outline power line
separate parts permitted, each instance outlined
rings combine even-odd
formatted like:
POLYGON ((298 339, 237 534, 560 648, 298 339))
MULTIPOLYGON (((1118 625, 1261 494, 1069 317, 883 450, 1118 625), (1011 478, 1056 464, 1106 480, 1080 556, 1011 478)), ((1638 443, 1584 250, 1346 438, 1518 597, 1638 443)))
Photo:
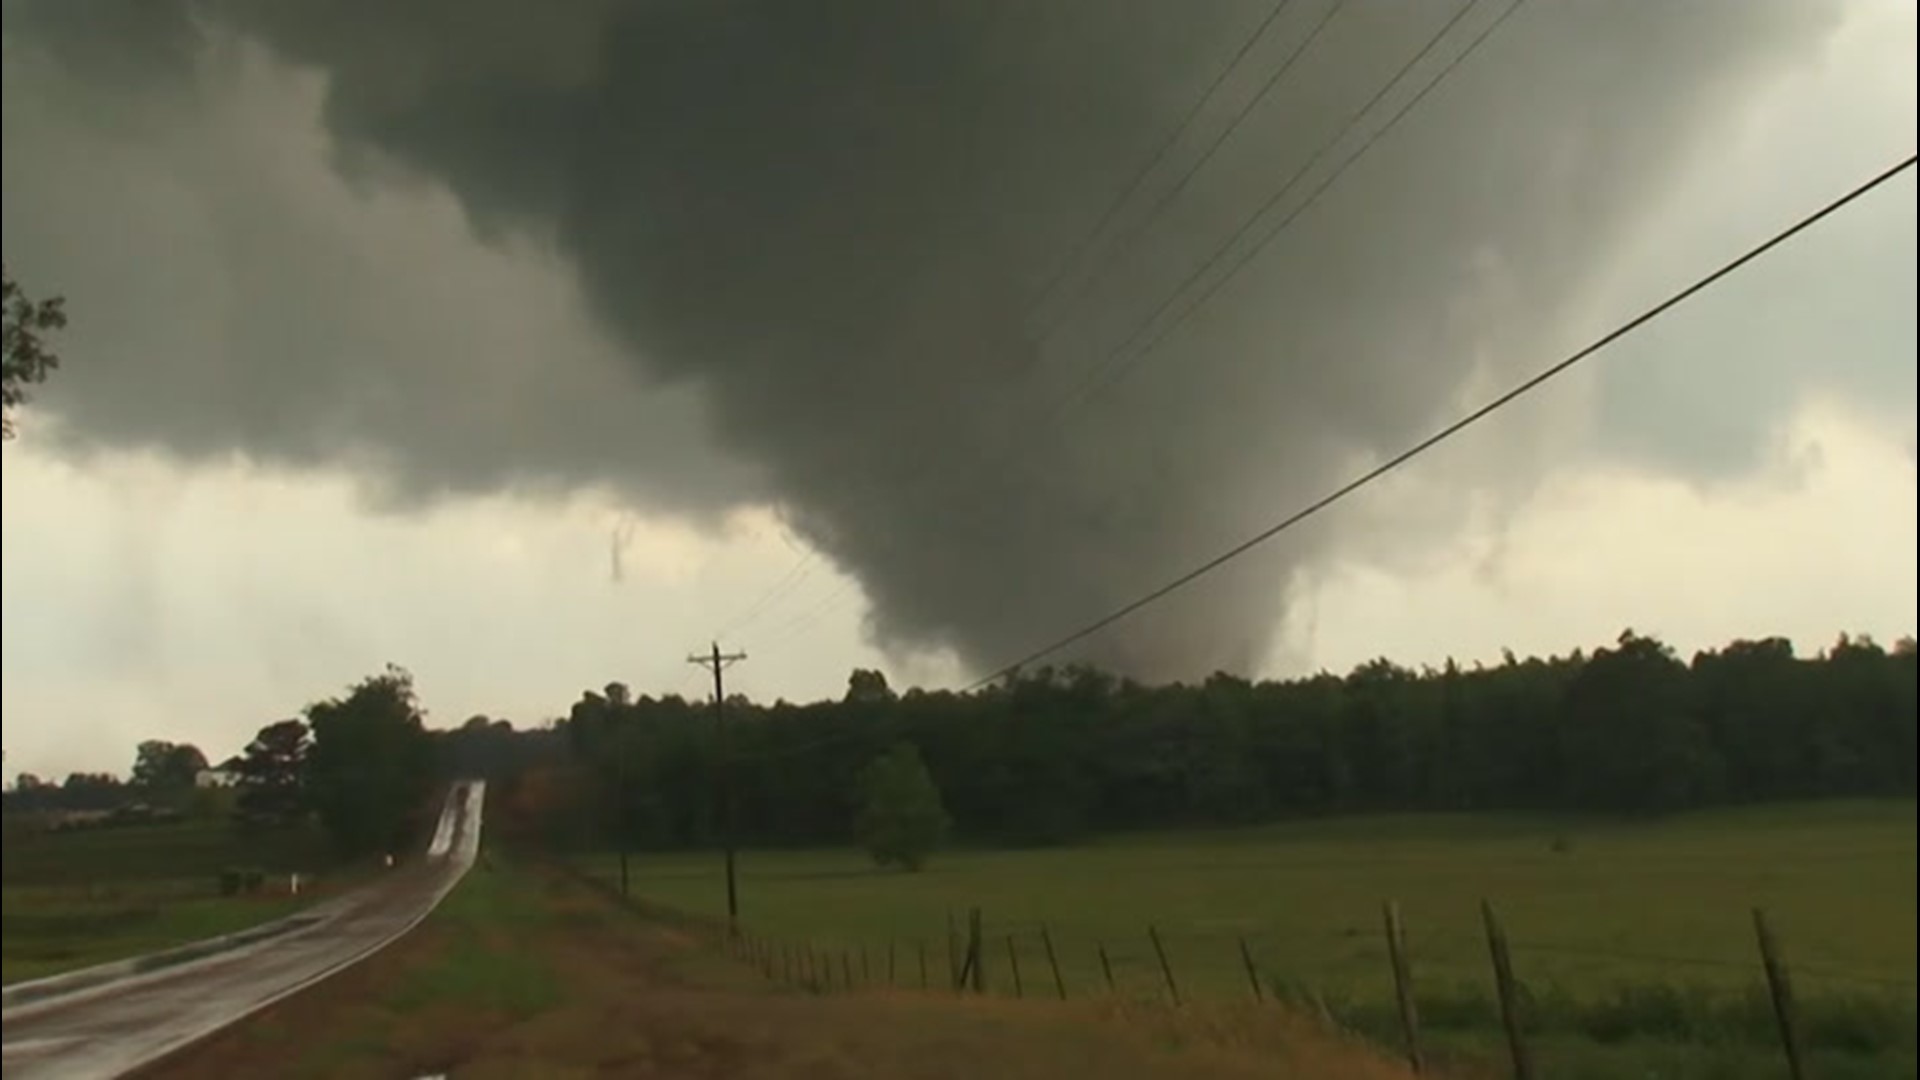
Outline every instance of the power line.
POLYGON ((759 642, 761 646, 782 643, 809 628, 841 605, 852 595, 859 582, 857 578, 850 577, 811 607, 800 612, 770 630, 767 637, 759 642))
POLYGON ((763 593, 758 600, 717 630, 714 637, 736 637, 741 629, 751 624, 775 606, 779 600, 792 593, 811 575, 816 559, 815 554, 811 550, 800 553, 787 572, 763 593))
MULTIPOLYGON (((1289 177, 1287 181, 1241 221, 1234 232, 1202 261, 1113 352, 1087 368, 1085 378, 1047 406, 1038 423, 1022 425, 1024 429, 1040 428, 1058 434, 1055 422, 1066 412, 1098 395, 1081 393, 1114 361, 1124 355, 1190 287, 1232 250, 1234 245, 1298 184, 1327 153, 1339 145, 1375 107, 1418 66, 1481 1, 1466 0, 1398 71, 1289 177)), ((1280 227, 1288 225, 1337 182, 1349 168, 1480 47, 1524 1, 1515 0, 1362 146, 1359 152, 1344 161, 1280 227)), ((1010 438, 998 450, 977 455, 973 471, 999 470, 1029 448, 1010 438)), ((1343 5, 1338 2, 1331 6, 1315 29, 1272 77, 1260 94, 1270 90, 1343 5)), ((916 483, 932 471, 936 458, 931 448, 922 455, 918 467, 907 475, 905 483, 916 483)), ((1262 248, 1277 235, 1278 228, 1261 241, 1262 248)), ((1236 125, 1251 110, 1252 102, 1235 121, 1236 125)), ((1164 200, 1153 209, 1156 215, 1164 206, 1164 200)), ((1181 317, 1191 315, 1191 307, 1181 317)))
POLYGON ((1085 403, 1112 385, 1153 352, 1286 229, 1313 206, 1328 190, 1461 66, 1519 10, 1525 0, 1514 0, 1379 128, 1321 182, 1300 205, 1283 217, 1162 330, 1152 335, 1143 348, 1128 357, 1128 352, 1187 288, 1199 280, 1271 210, 1275 208, 1327 151, 1338 145, 1379 102, 1426 57, 1479 1, 1471 0, 1406 65, 1349 120, 1338 136, 1324 145, 1301 171, 1243 222, 1239 229, 1147 319, 1093 374, 1079 401, 1085 403))
MULTIPOLYGON (((1035 294, 1025 317, 1030 320, 1040 313, 1049 298, 1163 161, 1293 0, 1278 0, 1168 133, 1151 156, 1116 195, 1091 230, 1070 249, 1045 285, 1035 294)), ((1120 241, 1123 245, 1161 213, 1173 196, 1178 194, 1282 78, 1347 0, 1335 0, 1320 22, 1181 178, 1146 214, 1140 226, 1120 241)), ((784 578, 746 612, 716 631, 717 636, 734 636, 772 605, 776 594, 786 595, 789 582, 784 578)), ((808 555, 788 573, 790 577, 817 560, 817 553, 808 555)), ((932 465, 931 454, 909 483, 925 475, 932 465)), ((995 18, 988 21, 989 30, 982 38, 989 38, 995 18)), ((1076 294, 1069 307, 1083 295, 1076 294)), ((1058 326, 1045 331, 1049 336, 1058 326)), ((1088 281, 1098 281, 1098 273, 1088 281)))
MULTIPOLYGON (((1162 162, 1293 0, 1279 0, 1254 28, 1229 61, 1216 74, 1205 91, 1195 100, 1151 157, 1110 205, 1092 230, 1069 252, 1061 267, 1037 295, 1028 312, 1029 319, 1038 314, 1051 293, 1162 162)), ((1307 33, 1226 126, 1219 131, 1198 158, 1156 200, 1130 231, 1106 247, 1124 249, 1160 216, 1259 106, 1280 84, 1346 4, 1348 0, 1334 0, 1307 33)), ((735 636, 791 594, 799 582, 819 559, 817 551, 802 558, 784 578, 774 584, 750 608, 716 631, 716 636, 735 636)), ((1385 93, 1459 21, 1479 0, 1469 0, 1373 100, 1385 93)), ((914 484, 933 470, 937 455, 929 448, 904 482, 914 484)), ((844 587, 794 621, 804 625, 813 621, 804 616, 821 612, 845 591, 844 587)), ((1127 346, 1178 297, 1178 289, 1129 340, 1127 346)), ((1075 391, 1053 405, 1048 422, 1071 404, 1075 391)), ((1328 147, 1323 147, 1281 192, 1283 196, 1328 147)), ((1335 139, 1336 143, 1373 104, 1371 100, 1335 139)), ((1064 317, 1042 332, 1042 342, 1064 325, 1064 317)), ((1088 287, 1100 280, 1104 267, 1081 283, 1088 287)), ((1087 294, 1084 287, 1067 302, 1068 310, 1087 294)), ((999 467, 1007 459, 994 458, 988 467, 999 467)), ((1218 250, 1197 274, 1219 258, 1218 250)), ((1272 199, 1253 215, 1257 217, 1271 205, 1272 199)), ((1244 232, 1253 219, 1247 220, 1239 231, 1244 232)), ((1103 266, 1111 266, 1115 260, 1109 258, 1103 266)), ((782 630, 793 624, 783 623, 782 630)))
MULTIPOLYGON (((1121 342, 1100 361, 1088 367, 1084 378, 1055 400, 1038 422, 1025 427, 1039 430, 1042 438, 1062 434, 1058 422, 1069 412, 1086 405, 1136 370, 1170 337, 1298 219, 1308 212, 1342 177, 1455 72, 1520 9, 1525 0, 1514 0, 1332 171, 1304 199, 1260 238, 1157 332, 1147 335, 1188 289, 1203 279, 1270 211, 1277 207, 1331 150, 1343 143, 1369 113, 1399 85, 1481 1, 1469 0, 1376 93, 1279 188, 1274 191, 1121 342), (1134 349, 1145 338, 1144 347, 1134 349)), ((1002 468, 1018 453, 1031 452, 1032 446, 1011 445, 988 466, 1002 468)))
MULTIPOLYGON (((1347 139, 1366 116, 1417 68, 1482 0, 1466 0, 1419 49, 1296 170, 1257 207, 1150 312, 1119 345, 1085 368, 1083 377, 1048 404, 1034 422, 1021 425, 1022 430, 1038 430, 1037 438, 1056 438, 1064 431, 1057 422, 1071 410, 1089 403, 1117 379, 1102 379, 1115 365, 1129 359, 1128 354, 1188 290, 1215 268, 1249 232, 1303 180, 1324 157, 1347 139)), ((1328 175, 1308 197, 1185 309, 1132 360, 1142 360, 1192 314, 1305 212, 1438 87, 1449 78, 1518 10, 1525 0, 1514 0, 1498 15, 1359 147, 1328 175)), ((975 471, 997 471, 1033 451, 1032 440, 1007 439, 995 452, 979 456, 975 471)))
MULTIPOLYGON (((1135 225, 1106 248, 1111 257, 1104 260, 1096 270, 1075 289, 1062 308, 1062 316, 1043 332, 1040 339, 1043 344, 1066 324, 1066 311, 1070 311, 1092 293, 1092 287, 1100 281, 1131 249, 1131 245, 1150 227, 1181 194, 1206 165, 1233 136, 1253 113, 1281 83, 1298 62, 1321 36, 1334 16, 1346 7, 1346 0, 1335 0, 1308 33, 1308 37, 1302 39, 1271 74, 1252 98, 1247 99, 1233 119, 1214 136, 1212 141, 1188 167, 1186 171, 1154 200, 1154 206, 1150 206, 1135 225)), ((1246 48, 1254 47, 1254 40, 1247 40, 1246 48)), ((1224 81, 1228 71, 1223 71, 1220 81, 1224 81)), ((1203 97, 1201 104, 1207 104, 1203 97)), ((1279 10, 1275 10, 1275 15, 1279 15, 1279 10)), ((1262 32, 1266 25, 1261 25, 1262 32)), ((1212 94, 1212 90, 1208 90, 1208 94, 1212 94)))
MULTIPOLYGON (((1054 401, 1035 428, 1057 432, 1056 422, 1069 411, 1092 400, 1117 379, 1101 377, 1146 357, 1258 254, 1311 207, 1361 159, 1486 42, 1525 1, 1515 0, 1351 155, 1330 173, 1308 198, 1220 276, 1139 352, 1132 351, 1185 293, 1215 268, 1242 239, 1304 179, 1326 154, 1348 137, 1366 115, 1409 75, 1480 1, 1469 0, 1358 110, 1283 185, 1272 192, 1240 225, 1182 280, 1116 348, 1087 369, 1087 376, 1054 401)), ((1017 453, 1015 447, 993 462, 994 468, 1003 465, 1017 453)))
POLYGON ((1541 386, 1705 290, 1915 165, 1916 157, 1911 155, 1780 231, 1569 356, 1548 367, 1302 509, 1136 599, 968 685, 966 691, 979 689, 1084 639, 1179 590, 1335 504, 1541 386))
MULTIPOLYGON (((1363 119, 1429 55, 1464 18, 1479 5, 1480 0, 1467 0, 1388 81, 1346 120, 1333 137, 1322 144, 1284 184, 1273 192, 1152 311, 1118 347, 1087 369, 1083 378, 1050 404, 1037 425, 1022 425, 1059 433, 1056 422, 1069 411, 1094 399, 1118 378, 1100 378, 1128 359, 1136 363, 1155 349, 1246 264, 1311 207, 1354 165, 1421 103, 1441 83, 1451 76, 1525 1, 1515 0, 1351 155, 1350 155, 1295 209, 1185 309, 1141 351, 1130 358, 1126 355, 1191 286, 1213 268, 1336 147, 1345 141, 1363 119)), ((1154 205, 1128 240, 1156 218, 1268 92, 1274 89, 1344 5, 1345 0, 1336 0, 1303 40, 1179 182, 1154 205)), ((998 454, 983 455, 977 464, 981 470, 1000 470, 1022 451, 1018 440, 1009 440, 998 454)), ((936 458, 930 448, 905 482, 914 484, 932 471, 936 458)), ((1237 64, 1286 5, 1284 1, 1259 27, 1232 63, 1237 64)), ((761 614, 757 609, 734 624, 736 629, 761 614)), ((824 608, 841 596, 842 589, 816 607, 824 608)), ((1229 72, 1223 71, 1214 83, 1216 88, 1229 72)), ((808 624, 810 611, 795 622, 808 624)), ((1119 370, 1122 376, 1130 369, 1123 365, 1119 370)))
MULTIPOLYGON (((1156 201, 1129 233, 1108 247, 1125 246, 1152 224, 1284 78, 1349 0, 1334 0, 1310 31, 1198 157, 1156 201)), ((1215 93, 1292 0, 1283 0, 1268 14, 1173 131, 1155 155, 1108 208, 1100 223, 1077 244, 1061 273, 1070 268, 1083 249, 1093 242, 1123 207, 1198 116, 1215 93)), ((906 484, 915 483, 931 471, 938 456, 930 448, 919 455, 916 467, 902 472, 906 484)), ((1059 273, 1037 294, 1026 318, 1037 315, 1048 294, 1058 285, 1059 273)), ((1040 333, 1037 343, 1042 345, 1065 323, 1061 318, 1040 333)), ((1095 283, 1115 260, 1108 259, 1083 285, 1095 283)), ((1066 303, 1069 309, 1085 296, 1084 288, 1066 303)), ((1023 367, 1024 374, 1040 364, 1037 356, 1023 367)), ((1468 0, 1469 7, 1479 0, 1468 0)))
POLYGON ((1278 0, 1242 44, 1229 62, 1220 69, 1204 92, 1191 105, 1183 117, 1169 132, 1154 152, 1126 186, 1120 190, 1093 227, 1071 250, 1035 296, 1028 314, 1030 318, 1046 305, 1047 300, 1086 253, 1093 241, 1103 233, 1123 207, 1130 202, 1145 181, 1158 167, 1253 48, 1293 0, 1278 0))

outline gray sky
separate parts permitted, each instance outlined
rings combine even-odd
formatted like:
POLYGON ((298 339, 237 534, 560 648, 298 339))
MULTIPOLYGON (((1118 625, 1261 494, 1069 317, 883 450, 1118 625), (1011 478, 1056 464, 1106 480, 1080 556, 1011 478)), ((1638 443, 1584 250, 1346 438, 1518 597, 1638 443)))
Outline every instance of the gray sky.
MULTIPOLYGON (((124 769, 140 737, 190 738, 221 756, 259 727, 391 660, 412 667, 438 720, 484 711, 530 723, 614 677, 653 692, 699 688, 684 653, 718 634, 750 651, 736 685, 760 699, 836 694, 855 664, 938 685, 1024 651, 1290 510, 1522 371, 1540 366, 1914 147, 1914 9, 1862 0, 1761 17, 1708 3, 1684 26, 1613 26, 1600 3, 1532 3, 1366 163, 1134 378, 1074 414, 1050 449, 1024 449, 1007 476, 920 447, 994 440, 1008 432, 1001 397, 1034 409, 1129 328, 1260 193, 1253 181, 1312 151, 1311 109, 1249 118, 1267 136, 1231 143, 1064 332, 1037 345, 993 283, 1068 246, 1071 221, 1019 251, 998 240, 928 264, 878 229, 941 185, 898 164, 923 147, 847 143, 886 198, 844 220, 778 186, 733 192, 723 214, 688 203, 686 236, 639 227, 588 185, 565 199, 458 139, 491 130, 434 88, 500 83, 525 102, 589 69, 569 59, 608 27, 561 27, 507 78, 484 37, 445 45, 411 84, 390 71, 424 35, 400 35, 392 58, 295 14, 236 21, 169 76, 101 65, 70 42, 123 38, 9 25, 3 107, 6 259, 30 288, 65 292, 75 315, 61 372, 4 453, 4 624, 0 655, 9 770, 124 769), (800 253, 706 283, 686 244, 725 244, 736 218, 825 238, 835 276, 800 253), (1730 39, 1684 79, 1650 40, 1730 39), (1006 351, 1041 359, 1032 381, 980 378, 1006 351), (658 307, 718 300, 754 317, 731 321, 658 307), (859 343, 882 330, 919 342, 908 358, 859 343), (1575 63, 1548 48, 1591 37, 1597 59, 1575 63), (566 215, 600 206, 603 236, 566 215), (1657 91, 1675 99, 1672 115, 1644 112, 1657 91), (893 284, 855 271, 897 266, 893 284)), ((1386 655, 1414 663, 1593 645, 1629 625, 1689 648, 1779 632, 1815 648, 1845 628, 1889 638, 1915 630, 1915 196, 1910 176, 1550 390, 1266 551, 1196 599, 1145 615, 1094 657, 1160 674, 1219 664, 1279 675, 1386 655)), ((1255 7, 1225 5, 1165 49, 1166 73, 1135 34, 1062 16, 1000 45, 1015 95, 981 138, 1023 168, 983 175, 957 157, 950 229, 971 229, 1002 203, 1040 210, 1117 181, 1255 20, 1255 7), (1058 77, 1059 57, 1096 41, 1112 64, 1058 77), (1105 121, 1042 161, 1074 107, 1105 121), (1017 131, 1020 103, 1058 100, 1017 131)), ((1326 49, 1376 73, 1366 86, 1307 71, 1302 84, 1352 108, 1436 27, 1367 3, 1328 27, 1326 49)), ((964 74, 948 33, 1011 34, 1004 26, 910 22, 891 30, 964 74)), ((686 196, 643 155, 608 166, 659 205, 686 196)), ((691 173, 726 165, 726 149, 661 137, 691 173)), ((791 89, 778 70, 734 96, 748 118, 791 89)), ((956 75, 930 112, 994 90, 956 75)), ((658 86, 602 94, 642 119, 658 86)), ((1245 79, 1244 95, 1287 49, 1284 32, 1245 79)))

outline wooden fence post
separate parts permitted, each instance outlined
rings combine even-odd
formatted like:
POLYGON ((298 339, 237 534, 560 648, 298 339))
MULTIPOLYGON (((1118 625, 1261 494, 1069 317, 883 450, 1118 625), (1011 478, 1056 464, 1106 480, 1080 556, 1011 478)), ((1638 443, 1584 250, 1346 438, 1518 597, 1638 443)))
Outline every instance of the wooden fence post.
POLYGON ((1104 943, 1097 941, 1096 946, 1106 984, 1110 993, 1117 992, 1114 975, 1108 954, 1104 947, 1104 943))
POLYGON ((1419 1027, 1417 1010, 1412 992, 1409 960, 1405 944, 1404 930, 1397 902, 1388 901, 1383 910, 1386 936, 1397 999, 1406 1045, 1406 1052, 1410 1067, 1416 1074, 1424 1071, 1419 1042, 1419 1027))
POLYGON ((1256 965, 1247 942, 1244 936, 1240 936, 1238 940, 1239 950, 1251 987, 1254 996, 1257 1002, 1264 1000, 1264 992, 1260 982, 1256 965))
POLYGON ((1482 909, 1503 1020, 1508 1040, 1516 1080, 1534 1080, 1535 1075, 1518 1007, 1516 981, 1513 975, 1506 936, 1489 902, 1483 899, 1482 909))
POLYGON ((947 948, 949 964, 949 983, 957 991, 962 987, 959 950, 955 920, 950 908, 947 914, 947 948))
POLYGON ((853 988, 852 971, 849 952, 844 947, 841 951, 842 979, 843 977, 842 990, 849 991, 853 988))
POLYGON ((1005 938, 1010 964, 1010 971, 1014 986, 1016 999, 1020 999, 1024 997, 1023 983, 1019 963, 1019 958, 1014 934, 1008 933, 1005 938))
POLYGON ((977 994, 984 994, 986 986, 984 975, 984 944, 981 911, 977 906, 970 910, 968 955, 971 968, 972 989, 977 994))
POLYGON ((1066 991, 1057 959, 1057 955, 1047 925, 1043 923, 1040 932, 1048 961, 1056 986, 1057 993, 1060 1000, 1066 1000, 1066 991))
POLYGON ((890 987, 897 985, 896 953, 896 942, 890 937, 887 948, 887 979, 890 987))
POLYGON ((1791 1080, 1804 1080, 1805 1074, 1797 1028, 1797 1018, 1790 977, 1764 910, 1756 907, 1751 912, 1777 1024, 1791 1080))
POLYGON ((860 946, 861 966, 862 985, 870 985, 872 980, 869 953, 866 946, 863 942, 860 946))
POLYGON ((1156 927, 1150 924, 1148 928, 1149 936, 1156 952, 1171 999, 1176 1006, 1181 1004, 1181 998, 1167 954, 1156 927))

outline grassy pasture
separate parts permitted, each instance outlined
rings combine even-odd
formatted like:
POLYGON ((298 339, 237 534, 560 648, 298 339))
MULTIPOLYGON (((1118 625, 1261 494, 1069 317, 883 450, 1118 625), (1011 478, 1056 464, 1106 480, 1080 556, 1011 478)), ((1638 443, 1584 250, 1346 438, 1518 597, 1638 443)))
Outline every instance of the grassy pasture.
POLYGON ((210 819, 168 824, 102 828, 53 833, 9 827, 0 866, 0 979, 11 983, 150 952, 234 931, 279 917, 331 891, 334 882, 326 881, 294 898, 285 894, 284 874, 333 868, 320 834, 307 830, 250 838, 239 835, 224 819, 210 819), (218 879, 222 870, 239 865, 268 872, 271 888, 255 896, 220 896, 218 879))
MULTIPOLYGON (((988 982, 1011 993, 1010 933, 1028 996, 1055 992, 1037 930, 1048 926, 1070 994, 1104 990, 1098 947, 1105 945, 1123 995, 1163 993, 1147 925, 1157 926, 1182 993, 1191 999, 1251 993, 1237 942, 1245 937, 1266 988, 1324 1001, 1337 1020, 1384 1037, 1393 1030, 1381 902, 1397 899, 1406 921, 1414 978, 1433 1043, 1477 1046, 1494 1037, 1498 1022, 1478 904, 1485 897, 1500 911, 1553 1075, 1623 1075, 1622 1068, 1672 1075, 1765 1075, 1776 1066, 1749 909, 1766 907, 1786 949, 1824 1075, 1913 1074, 1916 877, 1915 805, 1908 800, 1757 807, 1630 823, 1467 815, 1335 819, 1220 832, 1123 836, 1065 849, 945 852, 919 875, 876 871, 857 850, 746 852, 739 858, 742 923, 751 931, 839 954, 881 976, 891 941, 897 978, 917 983, 919 942, 925 941, 935 982, 946 968, 946 917, 978 904, 986 921, 988 982)), ((724 914, 725 892, 717 854, 637 855, 629 864, 635 893, 659 904, 707 916, 724 914)), ((617 856, 591 855, 590 872, 616 881, 617 856)))
POLYGON ((1148 1008, 1134 1015, 1089 1000, 1058 1005, 905 993, 817 996, 766 982, 706 939, 669 922, 641 919, 548 865, 494 857, 477 866, 418 930, 359 965, 226 1030, 153 1071, 152 1080, 195 1080, 210 1076, 369 1078, 445 1074, 469 1078, 660 1076, 738 1080, 941 1080, 982 1075, 1007 1080, 1094 1076, 1115 1080, 1402 1079, 1412 1075, 1377 1051, 1299 1023, 1266 1029, 1260 1046, 1215 1038, 1214 1025, 1232 1018, 1148 1008))

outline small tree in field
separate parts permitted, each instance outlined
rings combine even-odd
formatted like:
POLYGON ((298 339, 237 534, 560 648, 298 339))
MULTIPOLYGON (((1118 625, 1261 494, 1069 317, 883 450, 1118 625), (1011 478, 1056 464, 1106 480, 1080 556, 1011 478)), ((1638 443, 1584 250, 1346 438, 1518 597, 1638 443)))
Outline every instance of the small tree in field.
POLYGON ((915 745, 901 742, 868 765, 861 776, 862 806, 856 824, 858 838, 879 866, 897 866, 912 872, 922 868, 928 856, 945 840, 950 821, 938 790, 915 745))

